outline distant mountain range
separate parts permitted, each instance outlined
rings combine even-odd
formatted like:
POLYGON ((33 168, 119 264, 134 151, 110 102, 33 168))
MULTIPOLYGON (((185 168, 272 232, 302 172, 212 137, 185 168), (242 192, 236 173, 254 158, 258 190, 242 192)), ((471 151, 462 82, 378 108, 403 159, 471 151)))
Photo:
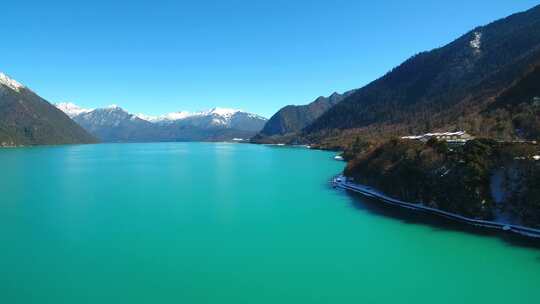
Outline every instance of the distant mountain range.
POLYGON ((319 97, 314 101, 307 105, 288 105, 281 109, 270 118, 259 134, 253 138, 253 141, 259 143, 275 143, 287 141, 295 136, 306 127, 339 102, 353 94, 355 90, 351 90, 342 94, 334 93, 328 97, 319 97))
POLYGON ((115 105, 98 109, 84 109, 72 103, 60 103, 55 105, 68 115, 83 128, 103 141, 108 142, 174 141, 218 141, 238 139, 248 139, 261 130, 267 120, 263 117, 239 110, 220 108, 195 113, 183 112, 170 113, 162 116, 153 116, 142 114, 132 114, 115 105))
POLYGON ((23 85, 0 72, 0 146, 41 145, 66 144, 92 143, 97 142, 97 139, 89 134, 61 111, 23 85))

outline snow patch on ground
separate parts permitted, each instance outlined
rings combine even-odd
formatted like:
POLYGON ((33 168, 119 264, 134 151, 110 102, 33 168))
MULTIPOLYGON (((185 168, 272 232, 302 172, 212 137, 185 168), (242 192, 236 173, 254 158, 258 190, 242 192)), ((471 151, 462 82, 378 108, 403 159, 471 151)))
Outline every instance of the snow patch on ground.
POLYGON ((482 33, 480 32, 476 32, 475 31, 473 40, 469 41, 471 42, 469 43, 472 48, 479 51, 481 47, 482 41, 482 33))
POLYGON ((146 115, 142 113, 137 114, 136 116, 144 120, 155 123, 158 122, 171 122, 187 118, 193 116, 193 114, 189 112, 185 111, 181 111, 179 112, 175 112, 157 116, 150 115, 146 115))

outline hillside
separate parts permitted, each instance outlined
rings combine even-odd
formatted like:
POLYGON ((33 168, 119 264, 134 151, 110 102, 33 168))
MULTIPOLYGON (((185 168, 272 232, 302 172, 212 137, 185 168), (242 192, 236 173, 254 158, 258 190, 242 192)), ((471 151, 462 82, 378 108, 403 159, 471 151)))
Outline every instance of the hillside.
POLYGON ((45 100, 21 84, 1 73, 0 74, 0 146, 41 145, 68 144, 96 143, 96 139, 85 131, 61 111, 56 108, 45 100))
POLYGON ((540 150, 536 144, 526 143, 503 143, 485 139, 468 141, 465 145, 450 147, 446 142, 433 139, 425 143, 415 140, 401 140, 393 139, 375 147, 370 148, 359 154, 347 152, 349 161, 344 174, 361 184, 368 185, 382 191, 386 194, 413 203, 422 203, 427 206, 459 214, 471 218, 490 220, 501 220, 510 223, 540 228, 540 197, 538 189, 538 178, 540 174, 540 163, 537 159, 540 150))
POLYGON ((289 105, 281 109, 269 119, 262 130, 253 139, 254 142, 264 143, 268 143, 284 141, 288 138, 292 137, 314 121, 332 107, 353 93, 353 91, 349 91, 342 94, 334 93, 328 97, 319 97, 310 104, 297 106, 295 105, 289 105))
MULTIPOLYGON (((472 30, 446 46, 414 56, 381 78, 358 90, 325 113, 304 129, 302 135, 297 140, 315 143, 328 147, 342 147, 350 144, 357 135, 366 138, 388 138, 398 135, 429 132, 435 130, 464 129, 475 135, 508 139, 525 137, 530 138, 536 131, 522 132, 513 124, 503 131, 493 117, 492 104, 499 99, 499 108, 504 107, 500 96, 540 65, 540 6, 529 10, 472 30)), ((513 103, 510 99, 505 99, 505 103, 513 103)))
POLYGON ((492 121, 488 124, 493 126, 496 136, 504 138, 504 134, 512 134, 516 137, 527 139, 540 139, 540 66, 536 66, 534 69, 515 82, 512 86, 497 97, 495 101, 481 114, 492 121))

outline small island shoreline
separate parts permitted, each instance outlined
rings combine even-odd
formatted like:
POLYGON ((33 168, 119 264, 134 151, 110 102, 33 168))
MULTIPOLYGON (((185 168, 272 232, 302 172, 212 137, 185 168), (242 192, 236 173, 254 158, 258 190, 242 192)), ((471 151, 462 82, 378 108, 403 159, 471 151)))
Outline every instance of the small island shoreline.
POLYGON ((438 209, 425 206, 420 203, 415 204, 402 201, 388 196, 370 187, 350 182, 344 175, 339 175, 334 177, 331 182, 334 188, 338 188, 358 193, 366 197, 371 198, 389 205, 407 209, 437 216, 473 226, 495 230, 509 232, 530 238, 540 239, 540 229, 536 229, 522 226, 492 221, 474 219, 438 209))

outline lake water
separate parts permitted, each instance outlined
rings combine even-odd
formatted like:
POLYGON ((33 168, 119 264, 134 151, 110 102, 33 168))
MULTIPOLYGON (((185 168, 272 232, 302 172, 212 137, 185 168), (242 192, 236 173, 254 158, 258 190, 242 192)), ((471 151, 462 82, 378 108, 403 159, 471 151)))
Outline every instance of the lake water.
POLYGON ((344 164, 333 160, 333 153, 305 149, 234 144, 186 143, 161 143, 157 144, 118 144, 25 148, 0 150, 0 303, 372 303, 540 303, 540 249, 517 245, 497 236, 476 234, 377 209, 376 204, 328 187, 328 180, 342 169, 344 164))

